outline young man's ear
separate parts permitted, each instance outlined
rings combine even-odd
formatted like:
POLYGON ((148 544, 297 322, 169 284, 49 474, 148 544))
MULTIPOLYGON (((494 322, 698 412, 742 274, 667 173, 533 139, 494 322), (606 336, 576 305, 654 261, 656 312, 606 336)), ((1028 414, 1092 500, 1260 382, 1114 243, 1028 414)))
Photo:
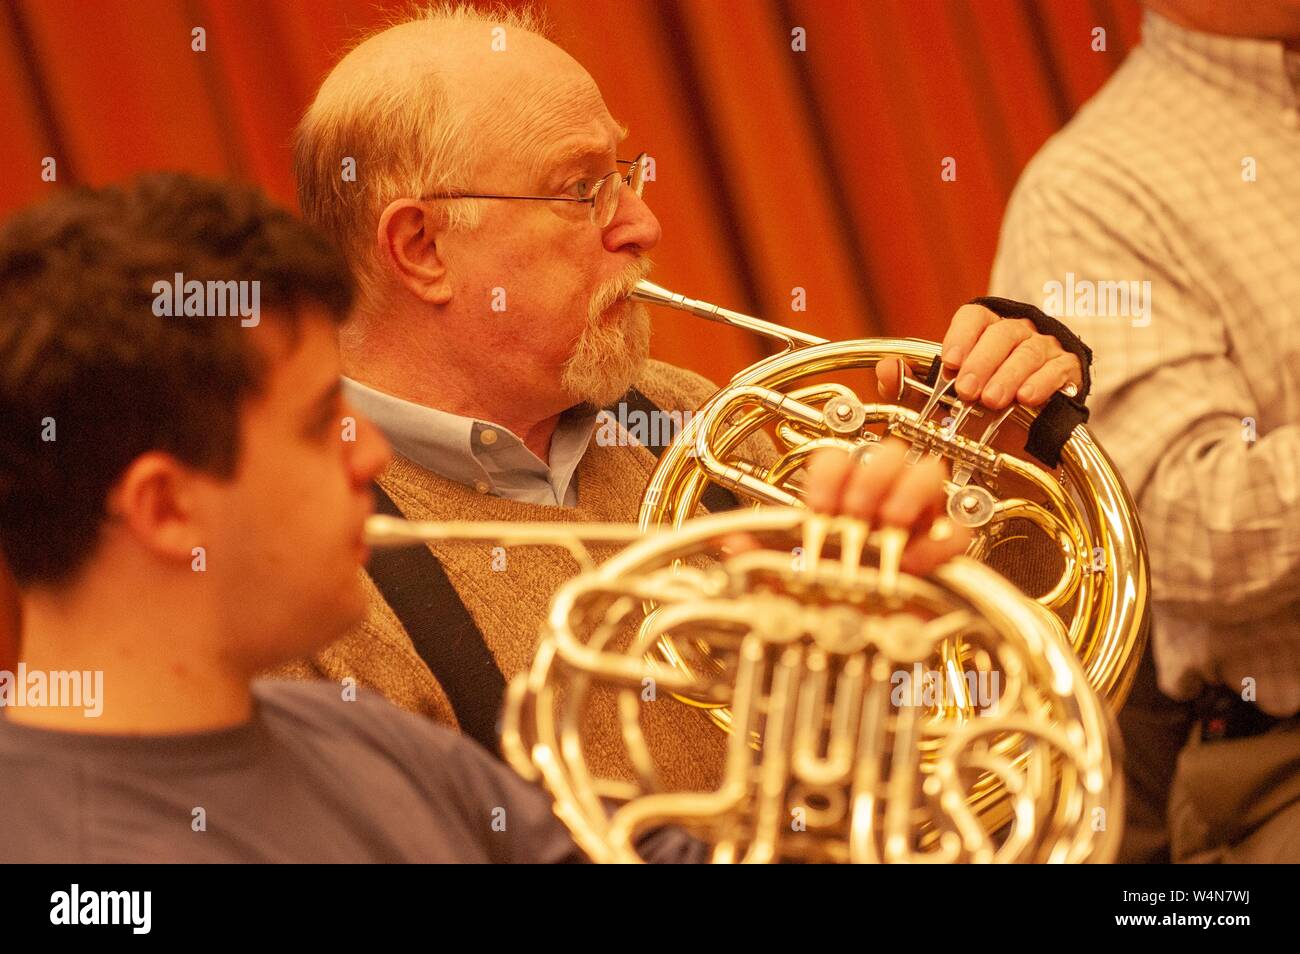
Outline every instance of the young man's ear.
POLYGON ((439 226, 424 204, 408 198, 393 200, 382 212, 377 226, 377 240, 381 258, 394 272, 405 287, 418 298, 431 304, 445 304, 451 299, 451 283, 441 255, 439 226))
POLYGON ((136 458, 126 469, 108 495, 106 506, 109 520, 131 535, 141 545, 166 561, 191 562, 194 548, 205 545, 200 492, 195 472, 166 452, 151 451, 136 458))

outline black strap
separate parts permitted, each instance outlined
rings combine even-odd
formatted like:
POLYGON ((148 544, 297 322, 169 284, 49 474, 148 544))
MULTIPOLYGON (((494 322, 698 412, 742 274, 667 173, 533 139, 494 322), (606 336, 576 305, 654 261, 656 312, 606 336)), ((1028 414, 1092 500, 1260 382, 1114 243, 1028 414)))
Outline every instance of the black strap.
POLYGON ((932 361, 925 373, 922 375, 921 380, 926 386, 933 388, 937 380, 942 364, 942 360, 940 356, 936 356, 932 361))
MULTIPOLYGON (((446 693, 462 731, 499 756, 497 723, 504 701, 506 681, 483 636, 450 581, 443 566, 426 545, 374 550, 367 566, 368 573, 410 637, 417 652, 446 693)), ((373 487, 377 512, 400 518, 404 516, 392 499, 377 483, 373 487)))
MULTIPOLYGON (((664 412, 644 394, 635 388, 631 388, 618 401, 603 410, 618 420, 618 406, 623 405, 629 413, 638 411, 648 421, 655 421, 664 412)), ((741 507, 738 498, 730 491, 715 483, 711 483, 701 496, 701 501, 711 514, 741 507)), ((654 439, 667 429, 655 427, 648 428, 650 441, 644 445, 658 460, 671 444, 671 440, 661 443, 654 439)))
MULTIPOLYGON (((1093 352, 1066 325, 1031 305, 997 297, 980 297, 970 302, 988 308, 1001 318, 1024 318, 1032 322, 1038 332, 1056 337, 1063 349, 1079 358, 1082 370, 1082 381, 1079 394, 1073 399, 1058 391, 1039 409, 1028 433, 1025 449, 1049 467, 1059 466, 1060 451, 1076 426, 1088 421, 1089 411, 1084 405, 1091 387, 1090 370, 1093 352)), ((920 379, 928 386, 934 387, 943 361, 937 356, 920 379)))
POLYGON ((986 296, 973 299, 971 303, 986 307, 1002 318, 1026 319, 1032 323, 1038 332, 1056 338, 1064 350, 1078 358, 1082 371, 1081 387, 1074 399, 1058 391, 1040 408, 1028 434, 1026 450, 1051 468, 1059 465, 1061 450, 1076 426, 1088 420, 1089 412, 1085 405, 1091 386, 1090 369, 1092 361, 1092 350, 1063 323, 1033 305, 1004 298, 986 296))
POLYGON ((1273 716, 1258 708, 1254 703, 1243 700, 1240 693, 1221 684, 1204 687, 1200 696, 1193 701, 1194 710, 1201 722, 1202 738, 1204 742, 1250 737, 1262 734, 1283 723, 1295 721, 1297 716, 1283 717, 1273 716))
MULTIPOLYGON (((416 650, 446 693, 462 731, 499 756, 497 723, 504 701, 506 680, 440 561, 426 546, 374 550, 366 568, 379 591, 409 635, 416 650)), ((740 507, 737 497, 718 485, 710 485, 701 500, 711 512, 740 507)), ((642 412, 650 421, 662 410, 634 387, 620 399, 629 410, 642 412)), ((378 513, 399 517, 404 516, 389 495, 377 483, 372 485, 378 513)), ((658 459, 668 444, 647 444, 658 459)), ((617 417, 616 405, 606 409, 617 417)), ((660 429, 650 428, 652 437, 660 429)))

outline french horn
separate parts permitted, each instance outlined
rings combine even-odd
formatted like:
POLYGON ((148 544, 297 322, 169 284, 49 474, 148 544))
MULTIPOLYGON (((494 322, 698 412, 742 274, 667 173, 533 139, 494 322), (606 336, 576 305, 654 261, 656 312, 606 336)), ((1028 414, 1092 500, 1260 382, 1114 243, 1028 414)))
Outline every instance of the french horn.
MULTIPOLYGON (((1129 693, 1147 636, 1149 588, 1146 549, 1132 498, 1110 459, 1082 424, 1074 429, 1062 449, 1059 466, 1051 469, 1025 452, 1025 438, 1036 412, 1016 403, 997 413, 957 398, 953 379, 942 368, 933 386, 903 374, 900 393, 893 400, 865 399, 848 386, 825 378, 871 370, 882 360, 898 358, 913 367, 928 367, 939 356, 939 344, 914 338, 875 338, 832 342, 764 320, 689 298, 643 279, 631 297, 750 331, 780 342, 783 350, 737 373, 691 419, 661 457, 644 494, 639 520, 643 528, 679 527, 698 512, 700 499, 711 482, 755 506, 800 503, 799 470, 812 452, 834 445, 850 451, 892 434, 908 443, 912 462, 927 454, 944 457, 949 464, 948 517, 975 532, 968 555, 1002 572, 1058 622, 1060 635, 1073 647, 1093 688, 1117 711, 1129 693), (776 456, 762 462, 745 454, 748 439, 762 431, 775 438, 776 456)), ((658 648, 663 658, 685 668, 683 649, 668 638, 658 648)), ((731 727, 727 709, 702 700, 686 700, 706 708, 723 728, 731 727)), ((960 666, 961 647, 949 643, 942 651, 960 666)))
POLYGON ((946 562, 923 579, 900 570, 906 533, 785 506, 736 510, 647 531, 629 524, 416 523, 375 515, 366 526, 371 546, 396 546, 452 540, 566 547, 584 569, 554 594, 532 665, 508 685, 502 751, 521 776, 544 784, 576 842, 598 862, 636 862, 644 841, 665 825, 682 827, 704 843, 713 862, 1103 862, 1113 860, 1120 836, 1122 795, 1107 710, 1047 613, 994 571, 965 556, 946 562), (679 704, 669 696, 706 700, 730 710, 733 726, 721 781, 710 791, 666 791, 641 717, 646 706, 679 704), (615 692, 621 736, 632 778, 595 774, 583 748, 582 728, 596 691, 615 692), (920 671, 945 643, 962 645, 967 673, 951 671, 941 698, 920 671), (677 668, 658 659, 652 650, 665 637, 724 666, 677 668), (972 806, 993 778, 1011 811, 998 820, 972 806), (630 544, 597 566, 583 544, 596 540, 630 544), (719 542, 746 533, 754 546, 719 558, 719 542), (951 718, 954 704, 970 718, 951 718))
POLYGON ((933 362, 939 345, 906 337, 834 342, 682 296, 643 280, 633 296, 775 338, 785 349, 739 373, 699 410, 663 454, 645 492, 638 525, 413 524, 374 516, 369 539, 378 546, 453 539, 567 547, 583 570, 554 595, 532 666, 510 682, 503 725, 503 751, 518 772, 545 785, 578 844, 597 861, 637 861, 640 841, 662 825, 680 825, 704 841, 713 861, 954 862, 958 861, 1105 862, 1115 858, 1122 821, 1122 794, 1110 719, 1128 692, 1146 637, 1148 587, 1145 549, 1131 498, 1107 456, 1083 427, 1074 428, 1054 469, 1028 458, 1023 441, 1035 413, 1017 404, 997 415, 958 400, 942 372, 933 386, 905 375, 895 400, 865 400, 838 378, 896 356, 913 365, 933 362), (911 459, 938 454, 949 462, 947 519, 976 531, 968 555, 947 562, 923 580, 900 571, 901 533, 802 510, 800 472, 809 455, 824 446, 860 453, 888 434, 909 442, 911 459), (730 734, 722 781, 710 792, 665 791, 641 717, 644 706, 678 703, 701 707, 730 734), (581 730, 597 690, 616 693, 620 732, 632 777, 601 777, 585 757, 581 730), (700 499, 711 482, 732 491, 753 507, 700 517, 700 499), (583 540, 624 541, 630 545, 599 567, 586 554, 583 540), (777 441, 767 460, 745 455, 760 430, 777 441), (720 557, 720 542, 748 533, 756 548, 720 557))

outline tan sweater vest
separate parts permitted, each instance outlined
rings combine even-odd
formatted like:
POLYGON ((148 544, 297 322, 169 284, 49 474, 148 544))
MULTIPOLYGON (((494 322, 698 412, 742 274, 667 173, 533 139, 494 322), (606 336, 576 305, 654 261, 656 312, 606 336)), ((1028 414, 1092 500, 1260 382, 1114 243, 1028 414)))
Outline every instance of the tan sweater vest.
MULTIPOLYGON (((396 456, 379 482, 408 518, 424 520, 488 520, 559 523, 598 521, 636 522, 642 493, 657 461, 652 452, 637 445, 604 446, 594 438, 578 468, 579 496, 577 508, 533 504, 483 495, 396 456)), ((558 587, 580 571, 569 553, 551 546, 508 549, 504 569, 494 568, 493 544, 455 543, 431 546, 507 680, 530 665, 550 599, 558 587)), ((369 576, 364 575, 369 608, 363 625, 312 659, 276 670, 275 677, 342 679, 353 676, 358 684, 377 690, 398 706, 457 728, 457 722, 449 700, 369 576)), ((727 738, 704 714, 660 692, 656 701, 642 703, 643 727, 666 786, 702 790, 717 786, 727 738)), ((697 409, 716 389, 699 375, 652 360, 637 383, 637 388, 664 411, 697 409)), ((629 778, 612 694, 594 697, 583 737, 589 762, 599 774, 629 778)), ((588 547, 597 563, 609 558, 619 546, 598 544, 588 547)))

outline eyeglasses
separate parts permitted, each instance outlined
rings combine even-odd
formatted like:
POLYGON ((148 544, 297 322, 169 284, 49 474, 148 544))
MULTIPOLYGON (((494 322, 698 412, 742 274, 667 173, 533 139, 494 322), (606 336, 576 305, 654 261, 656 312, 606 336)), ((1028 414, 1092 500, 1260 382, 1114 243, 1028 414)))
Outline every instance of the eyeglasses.
POLYGON ((588 204, 590 220, 603 230, 611 223, 616 212, 621 191, 624 186, 630 187, 639 199, 643 195, 648 154, 643 152, 632 160, 617 160, 617 164, 629 167, 626 173, 612 172, 597 181, 585 197, 496 194, 453 191, 422 196, 420 201, 428 201, 465 198, 565 202, 588 204))

